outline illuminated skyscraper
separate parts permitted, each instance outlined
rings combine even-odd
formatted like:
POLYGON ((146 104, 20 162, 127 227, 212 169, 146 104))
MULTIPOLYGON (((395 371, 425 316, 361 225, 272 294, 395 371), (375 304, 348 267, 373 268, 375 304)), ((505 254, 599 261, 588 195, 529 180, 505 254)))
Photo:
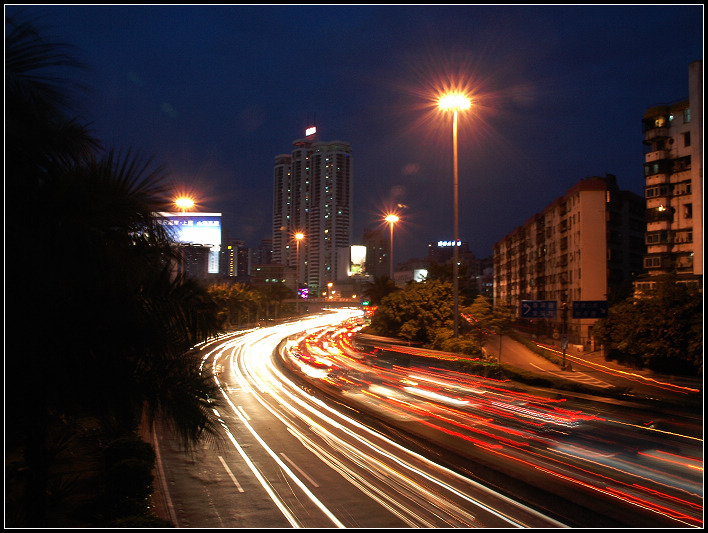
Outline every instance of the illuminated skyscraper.
POLYGON ((274 179, 273 232, 273 262, 283 264, 299 271, 300 284, 306 283, 311 292, 317 294, 330 283, 347 275, 338 271, 338 254, 349 254, 351 242, 352 208, 352 149, 348 143, 340 141, 321 142, 313 127, 305 138, 294 140, 291 154, 282 154, 275 157, 274 179), (299 232, 305 233, 298 253, 294 235, 299 232), (301 266, 296 268, 298 254, 301 266))

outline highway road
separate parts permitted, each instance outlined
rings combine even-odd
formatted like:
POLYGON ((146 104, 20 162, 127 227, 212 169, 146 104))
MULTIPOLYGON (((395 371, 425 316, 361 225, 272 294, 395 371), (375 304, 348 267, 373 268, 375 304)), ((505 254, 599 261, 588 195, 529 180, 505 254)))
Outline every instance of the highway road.
POLYGON ((181 453, 165 431, 157 431, 163 515, 183 527, 702 527, 702 439, 691 429, 649 427, 644 415, 620 408, 535 395, 504 384, 433 368, 400 367, 383 355, 375 359, 357 350, 350 340, 357 312, 342 310, 275 327, 239 333, 202 347, 204 372, 211 372, 223 393, 213 411, 223 427, 222 446, 206 445, 189 456, 181 453))
POLYGON ((283 338, 316 333, 329 324, 337 324, 358 314, 352 311, 338 311, 294 323, 242 333, 203 347, 203 371, 212 372, 223 394, 213 412, 222 425, 224 439, 221 445, 207 444, 190 455, 182 453, 164 430, 155 432, 161 470, 158 481, 162 513, 179 527, 302 527, 311 528, 356 527, 563 527, 562 523, 435 462, 393 440, 362 421, 349 407, 328 403, 281 370, 272 355, 283 338))

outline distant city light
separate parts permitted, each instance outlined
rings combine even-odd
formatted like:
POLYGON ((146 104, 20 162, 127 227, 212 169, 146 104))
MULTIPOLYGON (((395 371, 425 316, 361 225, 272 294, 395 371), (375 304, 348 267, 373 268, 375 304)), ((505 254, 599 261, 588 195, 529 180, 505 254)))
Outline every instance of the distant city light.
POLYGON ((316 133, 316 127, 312 126, 314 127, 307 128, 306 131, 306 136, 308 136, 312 135, 316 133))

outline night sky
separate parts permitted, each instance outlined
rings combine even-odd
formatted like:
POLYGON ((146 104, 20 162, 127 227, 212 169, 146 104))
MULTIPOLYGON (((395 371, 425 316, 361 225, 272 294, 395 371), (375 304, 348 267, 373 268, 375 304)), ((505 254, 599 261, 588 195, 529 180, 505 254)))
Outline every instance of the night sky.
POLYGON ((202 211, 221 212, 228 236, 255 246, 271 235, 273 164, 276 155, 291 152, 293 140, 304 137, 305 128, 315 121, 322 141, 342 140, 351 143, 354 160, 354 245, 365 230, 380 227, 386 209, 398 205, 402 221, 394 228, 395 261, 426 257, 428 243, 453 237, 452 119, 435 110, 436 93, 445 88, 464 88, 473 96, 473 108, 459 117, 460 237, 479 258, 491 255, 495 244, 586 176, 615 174, 620 188, 643 194, 643 153, 641 119, 647 108, 688 98, 688 63, 703 58, 703 6, 246 6, 6 6, 6 16, 20 12, 49 38, 73 45, 74 56, 89 67, 72 77, 85 85, 76 109, 107 148, 136 151, 167 167, 175 190, 192 192, 202 211))

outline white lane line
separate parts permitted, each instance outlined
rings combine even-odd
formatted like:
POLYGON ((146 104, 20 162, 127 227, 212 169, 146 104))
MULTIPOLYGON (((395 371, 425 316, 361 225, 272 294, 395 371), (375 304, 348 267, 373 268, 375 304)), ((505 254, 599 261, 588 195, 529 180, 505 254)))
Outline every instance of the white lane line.
MULTIPOLYGON (((294 515, 289 510, 286 505, 277 495, 268 482, 238 442, 226 424, 221 418, 217 410, 213 410, 226 434, 229 439, 263 488, 293 528, 300 528, 302 527, 294 515)), ((215 373, 214 379, 222 394, 235 412, 244 420, 244 415, 240 414, 228 397, 220 383, 215 373)), ((225 344, 220 354, 224 352, 231 343, 225 344)))
POLYGON ((281 452, 280 456, 288 462, 293 468, 299 472, 301 476, 305 478, 310 484, 319 489, 319 484, 317 483, 308 475, 300 468, 289 458, 287 457, 285 453, 281 452))
MULTIPOLYGON (((334 515, 307 487, 274 452, 260 435, 248 422, 238 410, 227 395, 223 396, 248 430, 255 438, 263 449, 278 465, 289 478, 297 484, 310 500, 333 522, 336 527, 341 528, 345 527, 334 515)), ((231 438, 233 438, 230 432, 223 423, 222 425, 227 431, 231 438)), ((259 402, 263 403, 261 399, 256 396, 259 402)), ((268 409, 265 405, 263 406, 268 409)))
POLYGON ((243 493, 245 491, 244 490, 241 485, 240 485, 232 472, 222 457, 223 456, 218 456, 218 457, 229 476, 239 492, 243 493))
POLYGON ((170 495, 163 467, 157 434, 154 425, 151 429, 153 440, 153 445, 156 456, 156 465, 159 479, 162 486, 163 495, 171 520, 175 527, 179 527, 179 523, 177 515, 175 511, 173 502, 170 495))
POLYGON ((290 512, 287 507, 277 496, 266 480, 239 444, 227 426, 222 423, 222 426, 230 440, 262 486, 271 498, 271 499, 289 522, 293 528, 300 528, 301 526, 296 519, 290 512))
POLYGON ((549 372, 553 373, 553 371, 549 371, 544 369, 533 363, 528 363, 532 366, 542 371, 543 372, 549 372))

